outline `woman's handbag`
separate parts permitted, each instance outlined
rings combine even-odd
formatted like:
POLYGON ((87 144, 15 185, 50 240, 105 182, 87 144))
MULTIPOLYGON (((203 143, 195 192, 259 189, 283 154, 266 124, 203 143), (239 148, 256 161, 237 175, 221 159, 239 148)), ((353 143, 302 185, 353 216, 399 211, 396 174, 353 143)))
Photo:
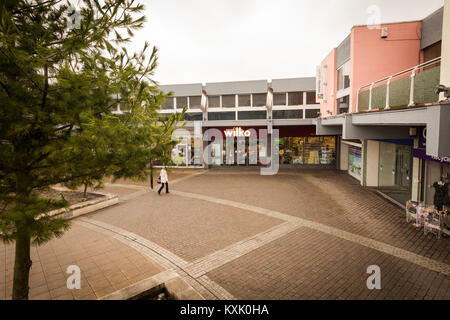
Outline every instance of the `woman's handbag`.
POLYGON ((159 176, 157 180, 157 183, 160 184, 161 184, 161 177, 159 176))

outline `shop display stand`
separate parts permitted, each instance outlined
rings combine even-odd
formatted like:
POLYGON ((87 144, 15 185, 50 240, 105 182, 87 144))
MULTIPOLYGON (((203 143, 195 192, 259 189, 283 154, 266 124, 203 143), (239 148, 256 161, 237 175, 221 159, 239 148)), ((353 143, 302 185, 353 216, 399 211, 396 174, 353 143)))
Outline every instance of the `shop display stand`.
POLYGON ((419 203, 409 200, 408 200, 405 207, 405 212, 406 220, 409 224, 410 221, 415 221, 414 226, 424 228, 424 234, 432 233, 437 235, 438 238, 440 238, 442 233, 450 236, 450 231, 447 227, 444 222, 444 217, 449 213, 439 212, 432 206, 427 206, 423 203, 419 203))
POLYGON ((435 210, 431 211, 430 211, 428 215, 425 219, 424 226, 424 233, 425 235, 429 232, 435 233, 439 239, 441 235, 441 231, 443 228, 443 223, 442 214, 435 210))
POLYGON ((405 207, 406 219, 407 223, 414 220, 415 222, 415 226, 418 227, 422 226, 424 223, 424 219, 427 214, 427 208, 425 208, 424 204, 420 204, 416 202, 409 200, 408 200, 405 207))

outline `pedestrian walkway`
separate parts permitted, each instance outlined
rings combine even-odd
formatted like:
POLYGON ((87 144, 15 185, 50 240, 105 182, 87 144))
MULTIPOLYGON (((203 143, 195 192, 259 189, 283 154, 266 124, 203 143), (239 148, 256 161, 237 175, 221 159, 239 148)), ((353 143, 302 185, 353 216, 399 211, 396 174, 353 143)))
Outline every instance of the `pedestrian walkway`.
MULTIPOLYGON (((30 276, 30 286, 29 299, 71 299, 96 299, 152 276, 164 270, 161 266, 140 253, 110 236, 99 233, 82 226, 74 219, 71 228, 61 238, 53 240, 39 247, 32 247, 31 255, 32 265, 30 276), (67 286, 67 278, 71 275, 66 273, 70 265, 75 265, 81 268, 81 289, 69 290, 67 286)), ((10 299, 12 291, 14 256, 14 245, 0 245, 0 299, 10 299)))
MULTIPOLYGON (((103 239, 92 242, 89 246, 106 242, 111 248, 110 257, 117 255, 132 262, 121 262, 122 268, 133 262, 140 275, 130 270, 121 272, 129 283, 168 269, 175 271, 205 298, 212 299, 450 299, 450 255, 448 238, 437 239, 406 223, 402 210, 370 190, 362 187, 350 177, 333 170, 281 170, 277 176, 260 176, 258 170, 235 169, 223 170, 193 171, 174 179, 169 175, 171 193, 160 197, 146 186, 122 182, 105 184, 106 191, 118 193, 121 200, 119 204, 76 219, 69 233, 47 245, 51 247, 64 238, 73 239, 88 233, 94 238, 103 239), (373 291, 367 288, 367 268, 372 265, 380 266, 382 289, 373 291), (143 264, 153 266, 144 272, 143 264), (135 257, 130 260, 127 253, 135 257)), ((103 274, 102 264, 112 266, 116 263, 96 258, 96 254, 102 255, 103 249, 88 256, 103 274)), ((111 285, 85 298, 95 298, 107 291, 118 288, 105 276, 111 285)), ((86 281, 94 287, 96 281, 87 270, 86 281)), ((11 264, 11 248, 7 253, 3 246, 9 267, 11 264)), ((73 298, 80 298, 80 294, 73 292, 73 298)))

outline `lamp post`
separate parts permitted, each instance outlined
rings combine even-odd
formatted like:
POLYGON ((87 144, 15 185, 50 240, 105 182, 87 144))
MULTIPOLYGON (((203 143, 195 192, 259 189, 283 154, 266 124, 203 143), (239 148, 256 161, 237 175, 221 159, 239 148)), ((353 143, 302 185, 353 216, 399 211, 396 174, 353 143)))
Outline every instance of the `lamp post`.
POLYGON ((153 189, 153 170, 152 165, 152 161, 150 158, 150 188, 153 189))

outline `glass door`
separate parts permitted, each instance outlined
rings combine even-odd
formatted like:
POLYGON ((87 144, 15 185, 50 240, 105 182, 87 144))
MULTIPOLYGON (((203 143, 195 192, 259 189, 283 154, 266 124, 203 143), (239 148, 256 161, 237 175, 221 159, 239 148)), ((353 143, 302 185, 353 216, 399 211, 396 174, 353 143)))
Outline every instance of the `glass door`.
POLYGON ((400 189, 411 190, 411 172, 412 160, 411 147, 397 145, 396 156, 396 184, 400 189))

